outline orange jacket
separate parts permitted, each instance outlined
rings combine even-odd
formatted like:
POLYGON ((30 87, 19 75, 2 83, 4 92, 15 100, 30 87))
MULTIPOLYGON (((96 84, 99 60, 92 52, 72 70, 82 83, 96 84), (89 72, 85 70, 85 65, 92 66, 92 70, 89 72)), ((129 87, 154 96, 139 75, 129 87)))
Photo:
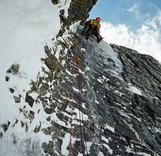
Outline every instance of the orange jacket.
POLYGON ((99 20, 94 19, 90 19, 92 20, 89 20, 89 24, 97 26, 100 31, 100 27, 101 27, 98 21, 99 20))

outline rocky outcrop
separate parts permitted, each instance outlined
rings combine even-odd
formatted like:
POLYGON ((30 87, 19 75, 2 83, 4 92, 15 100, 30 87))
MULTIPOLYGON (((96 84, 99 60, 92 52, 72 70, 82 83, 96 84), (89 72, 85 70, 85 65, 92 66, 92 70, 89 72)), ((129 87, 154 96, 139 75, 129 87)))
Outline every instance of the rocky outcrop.
POLYGON ((68 25, 71 25, 71 23, 79 21, 81 21, 82 24, 84 24, 84 23, 89 16, 89 13, 93 6, 96 4, 97 0, 72 0, 72 2, 69 8, 68 13, 69 14, 67 20, 68 22, 69 20, 68 25))
POLYGON ((124 66, 123 71, 124 69, 123 75, 124 79, 127 83, 131 83, 139 88, 144 92, 148 92, 148 94, 157 98, 161 99, 160 95, 161 89, 160 87, 161 83, 161 70, 160 72, 161 67, 160 63, 149 55, 142 55, 135 51, 124 47, 115 45, 111 45, 116 52, 118 52, 119 55, 122 61, 124 66))
POLYGON ((9 81, 10 75, 17 75, 19 72, 19 68, 20 68, 19 64, 12 64, 11 66, 7 71, 7 73, 5 79, 7 81, 9 81))
MULTIPOLYGON (((97 0, 72 0, 69 7, 68 11, 68 15, 66 18, 65 14, 65 10, 64 9, 60 10, 60 15, 59 13, 61 24, 62 22, 62 26, 57 37, 62 36, 65 31, 65 28, 69 29, 69 26, 74 23, 76 22, 80 22, 80 24, 84 25, 84 24, 86 20, 89 16, 89 13, 94 5, 96 4, 97 0)), ((60 2, 60 0, 52 0, 52 2, 55 6, 55 4, 59 4, 60 2)), ((63 4, 66 4, 66 0, 65 3, 63 4)))
POLYGON ((132 96, 126 96, 126 100, 127 98, 131 103, 131 108, 130 108, 133 114, 137 119, 141 119, 140 122, 136 122, 132 125, 136 128, 135 129, 140 137, 146 144, 160 155, 160 145, 161 135, 160 137, 161 131, 160 132, 161 125, 161 119, 160 121, 161 116, 159 112, 160 112, 161 108, 161 97, 160 99, 161 91, 160 89, 161 85, 161 80, 160 82, 161 74, 160 70, 161 68, 161 64, 156 60, 150 56, 148 55, 143 55, 131 49, 124 47, 115 45, 111 45, 113 49, 117 52, 123 64, 123 70, 122 75, 126 83, 130 83, 131 84, 139 89, 142 95, 135 94, 132 96))
MULTIPOLYGON (((51 137, 50 141, 41 143, 44 153, 51 155, 68 155, 69 151, 71 109, 73 104, 72 138, 71 155, 87 154, 92 156, 105 155, 119 155, 123 156, 144 154, 151 155, 161 155, 161 107, 160 90, 161 86, 160 79, 161 75, 160 70, 161 65, 153 58, 149 56, 140 54, 133 50, 125 47, 114 45, 109 46, 106 42, 102 41, 98 45, 94 37, 86 41, 79 31, 72 37, 64 38, 57 41, 52 49, 45 45, 44 49, 47 57, 41 59, 49 70, 41 68, 45 76, 38 75, 37 81, 31 83, 31 89, 26 94, 25 100, 31 108, 35 105, 42 105, 43 109, 47 116, 46 121, 49 127, 44 127, 41 121, 35 127, 32 131, 36 134, 43 132, 44 135, 51 137), (79 58, 79 64, 77 64, 75 58, 77 55, 79 58), (31 97, 33 93, 37 94, 36 98, 31 97), (61 49, 57 49, 58 45, 61 49)), ((19 111, 32 123, 38 114, 22 106, 19 111)), ((16 124, 20 123, 27 133, 29 129, 28 123, 17 120, 16 124)), ((6 132, 11 123, 2 125, 6 132)), ((4 133, 0 132, 2 138, 4 133)))
POLYGON ((44 152, 50 155, 63 155, 64 143, 68 137, 68 141, 67 146, 65 146, 65 151, 69 151, 70 122, 72 102, 72 95, 73 75, 75 78, 73 108, 74 113, 73 122, 73 133, 72 137, 74 141, 72 145, 72 155, 77 155, 81 153, 87 154, 92 156, 103 155, 138 155, 142 154, 153 155, 161 155, 161 142, 160 121, 161 102, 159 98, 159 93, 160 83, 149 72, 159 76, 160 64, 150 56, 142 55, 131 49, 115 45, 111 45, 114 51, 103 41, 98 45, 94 39, 90 39, 88 43, 78 32, 73 38, 68 38, 69 42, 73 42, 76 43, 72 49, 66 41, 62 42, 58 41, 56 46, 61 45, 62 49, 59 54, 59 59, 56 58, 54 53, 46 46, 45 50, 47 57, 42 59, 50 71, 42 70, 47 74, 46 77, 39 77, 37 82, 33 82, 32 90, 28 91, 31 93, 35 91, 38 95, 38 99, 34 99, 43 105, 44 111, 50 116, 46 119, 50 125, 46 129, 40 124, 35 129, 35 133, 42 131, 45 135, 53 137, 50 142, 44 142, 42 145, 44 152), (78 66, 74 59, 76 55, 80 58, 80 62, 78 66), (84 117, 83 123, 79 117, 79 109, 84 117), (155 66, 149 65, 148 61, 155 62, 155 66), (82 131, 84 127, 84 133, 81 133, 80 128, 81 124, 82 131), (50 118, 55 115, 56 121, 50 118), (87 144, 88 151, 86 151, 86 142, 87 144), (73 72, 73 68, 75 68, 75 75, 73 72), (83 147, 82 145, 81 136, 83 141, 83 147), (156 91, 156 84, 158 88, 156 91), (81 101, 82 106, 79 105, 81 101), (79 76, 78 73, 78 67, 79 69, 79 76))

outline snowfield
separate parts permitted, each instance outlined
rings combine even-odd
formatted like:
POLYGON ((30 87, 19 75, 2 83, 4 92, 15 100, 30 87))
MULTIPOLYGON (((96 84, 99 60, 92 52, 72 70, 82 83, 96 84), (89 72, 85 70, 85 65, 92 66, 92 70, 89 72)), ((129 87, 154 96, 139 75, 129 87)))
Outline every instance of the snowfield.
POLYGON ((15 89, 19 90, 23 86, 26 90, 31 79, 35 80, 38 73, 41 69, 42 64, 40 58, 45 56, 44 50, 44 46, 47 42, 51 42, 51 40, 58 32, 60 28, 59 10, 57 6, 52 5, 51 1, 37 0, 33 0, 35 1, 29 0, 28 1, 22 0, 16 0, 14 1, 8 0, 0 2, 0 45, 1 49, 0 56, 0 71, 1 75, 0 80, 0 88, 1 92, 0 97, 1 100, 0 105, 1 109, 0 114, 1 124, 7 120, 11 120, 17 113, 16 108, 12 108, 13 98, 8 95, 8 85, 6 88, 6 82, 5 80, 6 72, 12 64, 16 63, 20 65, 20 72, 24 74, 19 76, 16 80, 11 80, 10 83, 16 86, 21 86, 15 89))
MULTIPOLYGON (((61 9, 65 9, 65 15, 68 16, 68 9, 70 2, 70 0, 67 1, 63 0, 57 5, 53 5, 51 1, 37 0, 14 0, 16 1, 8 0, 0 1, 0 45, 1 49, 0 54, 0 74, 1 72, 0 80, 0 125, 5 124, 9 121, 11 121, 11 127, 16 122, 16 118, 20 119, 24 122, 28 122, 24 117, 19 111, 19 104, 15 104, 13 94, 10 94, 9 88, 15 88, 14 96, 19 96, 20 93, 23 98, 25 97, 25 91, 29 90, 29 85, 31 80, 36 80, 37 76, 43 65, 41 61, 41 58, 45 57, 44 46, 47 44, 53 45, 52 39, 57 35, 61 27, 60 23, 59 12, 61 9), (20 64, 19 74, 13 77, 7 74, 11 79, 6 83, 5 76, 6 76, 6 71, 10 68, 12 64, 20 64)), ((10 129, 4 134, 2 139, 0 139, 0 156, 18 156, 27 155, 32 150, 34 155, 40 155, 42 149, 41 148, 42 142, 50 140, 41 132, 37 134, 31 133, 30 128, 33 129, 35 125, 42 121, 46 119, 44 111, 40 112, 37 117, 30 126, 28 132, 26 133, 19 123, 14 128, 10 129), (32 142, 35 147, 32 149, 23 141, 25 140, 29 142, 32 142), (28 146, 28 152, 24 149, 28 146), (12 140, 16 140, 14 145, 12 140), (27 139, 32 138, 32 141, 27 139), (16 133, 18 137, 14 135, 16 133)), ((21 105, 25 105, 25 99, 21 100, 21 105)), ((39 108, 32 108, 35 112, 39 108)), ((45 121, 44 124, 45 127, 45 121)), ((0 128, 3 131, 1 127, 0 128)))

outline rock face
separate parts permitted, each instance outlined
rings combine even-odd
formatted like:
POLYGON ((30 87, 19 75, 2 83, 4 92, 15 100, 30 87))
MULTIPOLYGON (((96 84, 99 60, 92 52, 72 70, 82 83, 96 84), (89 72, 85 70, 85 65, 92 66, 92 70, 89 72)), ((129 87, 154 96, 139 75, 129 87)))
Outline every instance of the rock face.
MULTIPOLYGON (((20 106, 20 113, 25 117, 25 121, 17 119, 14 124, 9 121, 1 126, 3 130, 0 134, 0 139, 3 139, 4 133, 18 124, 27 132, 44 135, 49 138, 49 142, 44 140, 41 146, 43 152, 38 155, 64 156, 69 155, 70 151, 72 156, 84 155, 95 156, 117 156, 115 155, 128 156, 150 155, 154 156, 161 155, 161 71, 161 65, 153 58, 149 56, 140 54, 133 50, 125 47, 114 45, 109 45, 103 40, 98 45, 95 38, 90 38, 87 42, 81 33, 81 28, 79 28, 76 33, 63 37, 58 36, 57 40, 52 47, 45 46, 44 50, 46 54, 46 58, 42 58, 42 62, 46 65, 47 68, 42 68, 42 74, 38 74, 37 81, 32 81, 30 90, 28 90, 16 104, 20 106), (36 122, 40 116, 42 111, 45 120, 36 122), (21 105, 23 98, 26 103, 26 106, 21 105), (79 64, 76 60, 77 55, 79 58, 79 64), (70 146, 70 136, 71 135, 72 142, 70 146), (34 111, 35 106, 37 110, 34 111)), ((26 145, 33 147, 28 149, 28 155, 35 155, 35 143, 30 140, 33 138, 28 138, 26 145)), ((72 0, 71 7, 75 5, 79 8, 88 4, 86 0, 84 5, 82 1, 72 0), (81 3, 81 6, 76 5, 81 3)), ((18 136, 13 135, 13 142, 18 145, 18 136)), ((92 6, 96 1, 90 1, 92 6)), ((75 16, 70 18, 74 20, 75 16)), ((59 1, 52 1, 56 3, 59 1)))
MULTIPOLYGON (((42 147, 45 153, 52 155, 67 155, 62 151, 64 150, 68 153, 70 147, 69 145, 70 129, 71 109, 73 104, 72 138, 73 138, 71 154, 76 155, 81 154, 94 156, 103 155, 138 155, 142 154, 153 155, 161 155, 161 117, 160 113, 161 109, 160 92, 161 85, 160 80, 161 74, 160 72, 161 66, 156 60, 149 56, 142 55, 131 49, 115 45, 111 45, 111 48, 106 42, 102 41, 98 46, 95 39, 93 38, 88 41, 86 41, 79 31, 72 38, 68 38, 68 40, 75 43, 74 46, 70 46, 66 41, 62 42, 58 41, 57 45, 61 45, 62 49, 59 54, 59 58, 58 60, 46 45, 45 50, 48 57, 43 60, 50 71, 46 78, 40 77, 40 80, 45 79, 47 83, 43 83, 41 91, 46 88, 45 93, 50 91, 50 95, 48 98, 44 93, 44 97, 39 96, 39 100, 43 103, 44 110, 47 114, 56 115, 58 122, 48 120, 52 124, 47 129, 43 129, 43 132, 47 135, 52 136, 52 141, 47 143, 43 143, 42 147), (78 65, 76 62, 75 56, 78 56, 80 61, 78 65), (68 144, 64 147, 65 138, 68 138, 68 144), (45 99, 55 102, 49 104, 45 99), (63 53, 66 49, 67 53, 63 53), (48 85, 49 81, 52 85, 48 85)), ((36 82, 34 83, 42 84, 42 82, 36 82)))
MULTIPOLYGON (((75 22, 76 22, 80 21, 80 25, 81 24, 83 25, 88 17, 89 17, 89 13, 93 6, 96 4, 97 0, 71 0, 71 2, 68 10, 68 14, 67 18, 65 15, 65 11, 64 9, 60 10, 60 20, 63 26, 61 28, 58 35, 57 34, 57 38, 58 36, 62 36, 65 31, 65 28, 69 29, 69 26, 75 22)), ((52 0, 52 2, 54 5, 60 3, 60 0, 52 0)), ((65 2, 66 4, 66 1, 65 2)))
POLYGON ((96 4, 97 0, 72 0, 72 2, 69 8, 69 12, 68 10, 69 15, 67 20, 69 21, 69 25, 71 25, 72 22, 81 21, 83 24, 89 16, 89 13, 93 6, 96 4))

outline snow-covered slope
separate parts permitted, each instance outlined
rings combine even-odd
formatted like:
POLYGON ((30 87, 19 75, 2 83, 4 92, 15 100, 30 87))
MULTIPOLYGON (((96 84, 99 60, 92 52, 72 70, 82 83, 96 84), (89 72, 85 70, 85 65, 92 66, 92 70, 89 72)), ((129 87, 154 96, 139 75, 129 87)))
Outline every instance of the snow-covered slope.
POLYGON ((1 95, 0 93, 1 99, 0 106, 2 111, 0 112, 1 122, 5 121, 3 119, 8 120, 12 119, 17 113, 15 108, 12 107, 11 103, 13 102, 13 98, 8 95, 8 87, 6 87, 5 80, 4 78, 7 70, 11 65, 16 63, 20 65, 20 70, 21 74, 20 74, 15 78, 10 81, 10 87, 17 88, 15 89, 19 91, 24 89, 28 89, 28 85, 32 79, 36 79, 38 71, 42 70, 41 69, 42 64, 40 58, 44 56, 44 45, 54 37, 58 32, 60 28, 59 10, 57 6, 52 5, 51 1, 35 0, 34 2, 30 0, 27 1, 23 0, 16 0, 14 1, 8 0, 0 2, 0 45, 1 49, 0 56, 0 60, 1 64, 0 68, 1 78, 0 76, 1 91, 1 95))
MULTIPOLYGON (((15 156, 24 154, 25 155, 29 155, 23 151, 29 150, 27 151, 30 152, 30 147, 24 142, 25 138, 30 144, 30 138, 32 138, 31 142, 35 142, 35 147, 34 151, 39 155, 41 149, 35 149, 41 147, 41 143, 48 139, 43 137, 43 134, 39 134, 38 136, 33 136, 32 132, 26 133, 21 127, 22 122, 26 122, 27 122, 24 116, 20 114, 20 108, 26 105, 25 99, 26 93, 30 88, 31 80, 36 80, 37 76, 41 69, 44 65, 41 60, 41 58, 45 57, 44 48, 45 44, 51 45, 53 44, 52 39, 56 37, 61 27, 59 13, 61 9, 65 9, 66 17, 68 14, 68 10, 70 1, 62 1, 57 5, 53 5, 51 1, 37 0, 31 1, 33 0, 24 1, 26 0, 16 0, 14 1, 8 0, 0 2, 0 45, 1 49, 0 54, 0 71, 1 75, 0 80, 0 125, 2 125, 10 121, 11 128, 18 119, 23 121, 20 123, 12 129, 12 128, 5 134, 2 140, 0 140, 0 155, 15 156), (6 72, 12 64, 18 65, 18 72, 14 73, 14 77, 11 72, 6 72), (21 95, 21 105, 15 103, 15 97, 19 98, 21 95), (17 146, 13 145, 13 140, 17 141, 17 146), (10 79, 6 84, 6 77, 10 79), (12 95, 11 91, 11 87, 14 92, 12 95)), ((31 129, 43 119, 45 118, 45 114, 41 113, 29 127, 31 129)), ((36 110, 41 109, 41 106, 32 109, 32 111, 36 112, 36 110)), ((0 129, 3 130, 2 126, 0 129)), ((31 155, 36 155, 35 153, 31 155)))

